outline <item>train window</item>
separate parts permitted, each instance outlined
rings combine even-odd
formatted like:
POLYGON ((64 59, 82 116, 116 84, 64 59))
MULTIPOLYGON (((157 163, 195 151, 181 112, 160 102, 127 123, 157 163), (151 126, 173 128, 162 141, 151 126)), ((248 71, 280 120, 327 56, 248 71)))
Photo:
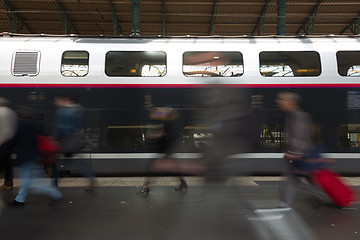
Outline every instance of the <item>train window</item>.
POLYGON ((205 126, 195 125, 189 125, 184 127, 182 134, 182 141, 184 148, 191 151, 192 150, 201 149, 209 145, 212 140, 214 136, 212 131, 211 131, 209 127, 205 126))
POLYGON ((113 125, 107 127, 105 133, 105 145, 110 148, 121 148, 135 150, 144 149, 146 145, 146 141, 145 134, 147 129, 145 125, 113 125))
POLYGON ((14 76, 37 76, 40 70, 40 52, 36 50, 18 50, 13 54, 11 71, 14 76))
POLYGON ((89 66, 89 53, 86 51, 65 51, 62 56, 61 69, 61 73, 63 76, 70 77, 82 77, 87 75, 88 74, 89 66))
MULTIPOLYGON (((283 125, 279 124, 264 124, 262 130, 260 134, 260 143, 263 148, 282 148, 285 146, 286 142, 286 132, 285 134, 283 125)), ((312 129, 312 138, 313 142, 317 145, 322 145, 323 141, 322 127, 318 124, 313 124, 312 129)))
POLYGON ((242 53, 238 52, 217 52, 213 51, 201 52, 197 51, 195 52, 185 52, 183 55, 183 74, 188 77, 238 77, 242 76, 244 72, 243 61, 243 57, 242 53))
POLYGON ((337 59, 338 71, 339 75, 344 76, 356 77, 360 77, 360 51, 338 51, 336 55, 337 59))
POLYGON ((107 76, 128 77, 161 77, 165 76, 167 70, 166 61, 166 53, 159 51, 111 51, 106 53, 105 68, 105 72, 107 76))
POLYGON ((318 53, 314 51, 265 51, 260 53, 260 72, 262 76, 269 77, 286 77, 309 76, 319 76, 321 73, 321 68, 320 57, 318 53))
POLYGON ((359 148, 360 146, 360 124, 344 124, 339 127, 339 143, 341 147, 350 148, 359 148))
POLYGON ((285 143, 285 133, 282 125, 278 124, 264 124, 262 130, 260 134, 260 143, 262 147, 267 148, 281 148, 285 143))
MULTIPOLYGON (((163 124, 151 124, 143 125, 112 125, 107 127, 105 131, 105 146, 109 148, 130 150, 137 151, 142 151, 159 152, 163 151, 162 147, 163 139, 160 134, 163 130, 163 124)), ((186 125, 182 132, 182 146, 178 150, 182 151, 181 149, 192 152, 193 151, 197 151, 209 145, 214 136, 209 127, 197 125, 186 125)))

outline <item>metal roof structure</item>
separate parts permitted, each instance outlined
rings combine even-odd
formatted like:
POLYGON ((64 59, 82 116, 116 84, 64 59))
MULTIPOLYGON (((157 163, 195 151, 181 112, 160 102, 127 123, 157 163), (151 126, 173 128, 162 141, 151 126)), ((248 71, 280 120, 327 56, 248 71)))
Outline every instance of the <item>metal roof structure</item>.
POLYGON ((61 0, 0 0, 0 32, 47 34, 109 35, 113 36, 124 35, 158 36, 181 36, 185 35, 206 36, 218 35, 223 36, 239 36, 243 35, 258 36, 274 35, 279 34, 279 24, 282 29, 282 35, 325 35, 332 34, 339 35, 343 34, 348 35, 360 34, 360 0, 196 0, 61 0))

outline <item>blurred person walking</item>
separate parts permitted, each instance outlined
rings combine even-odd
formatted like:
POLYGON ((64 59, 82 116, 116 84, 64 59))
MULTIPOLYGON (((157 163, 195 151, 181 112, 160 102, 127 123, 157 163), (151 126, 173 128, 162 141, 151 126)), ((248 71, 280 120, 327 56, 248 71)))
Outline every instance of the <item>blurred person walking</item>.
MULTIPOLYGON (((159 159, 153 159, 149 162, 148 167, 150 171, 160 171, 164 170, 164 166, 170 166, 170 170, 168 167, 167 169, 172 172, 178 173, 179 169, 179 165, 175 159, 171 159, 172 157, 171 155, 176 152, 180 140, 183 127, 179 120, 179 112, 171 107, 158 107, 150 110, 149 116, 151 124, 149 129, 146 135, 146 138, 151 141, 152 146, 156 152, 164 153, 163 157, 159 159)), ((183 177, 179 177, 180 182, 179 186, 174 189, 177 191, 183 191, 188 189, 188 185, 183 177)), ((140 192, 144 193, 148 193, 150 189, 151 182, 149 178, 146 178, 140 192)))
POLYGON ((284 155, 285 162, 284 173, 286 180, 282 185, 280 190, 281 194, 280 199, 281 197, 280 207, 290 207, 292 203, 295 188, 309 193, 324 202, 328 204, 332 203, 331 199, 318 187, 312 182, 311 175, 311 168, 306 162, 307 159, 317 159, 321 160, 312 140, 312 121, 310 115, 302 110, 301 111, 300 104, 301 98, 297 93, 283 92, 278 94, 276 101, 280 109, 286 114, 285 119, 285 129, 287 142, 286 151, 284 155), (301 179, 302 176, 306 179, 307 183, 304 183, 301 179))
MULTIPOLYGON (((66 95, 60 95, 55 97, 54 104, 57 108, 55 115, 55 129, 54 138, 58 141, 60 148, 60 154, 63 154, 64 157, 71 157, 82 149, 84 145, 84 108, 80 104, 76 102, 72 96, 66 95)), ((83 163, 85 173, 89 179, 90 183, 84 190, 93 190, 97 183, 95 176, 90 166, 86 165, 86 163, 83 163)), ((58 187, 58 182, 59 174, 56 163, 52 164, 54 176, 54 185, 58 187)))
POLYGON ((0 97, 0 170, 4 170, 4 184, 0 186, 0 190, 5 190, 13 188, 13 172, 11 160, 11 152, 7 144, 5 144, 8 140, 12 139, 15 133, 16 129, 16 115, 14 111, 8 107, 9 102, 5 97, 0 97))
POLYGON ((207 182, 222 181, 228 178, 234 172, 241 172, 242 175, 248 171, 245 166, 241 166, 242 169, 235 169, 226 166, 226 162, 227 158, 234 154, 239 154, 248 152, 254 149, 258 138, 257 130, 259 126, 259 120, 256 116, 254 111, 250 109, 250 102, 249 93, 247 89, 230 88, 219 85, 210 85, 196 95, 201 98, 197 102, 201 104, 200 109, 196 116, 200 123, 210 126, 214 136, 208 147, 206 147, 203 153, 203 159, 207 170, 206 175, 207 182))
POLYGON ((63 197, 63 196, 59 190, 48 185, 47 179, 45 176, 44 168, 40 162, 41 158, 38 147, 37 136, 43 132, 39 123, 33 119, 33 109, 26 107, 18 107, 17 112, 19 118, 17 131, 13 139, 6 144, 8 144, 15 149, 16 156, 15 165, 20 167, 21 186, 15 199, 10 204, 14 206, 24 206, 26 197, 31 189, 35 193, 42 194, 50 196, 53 201, 52 204, 63 197), (35 176, 39 178, 36 182, 34 180, 35 176))

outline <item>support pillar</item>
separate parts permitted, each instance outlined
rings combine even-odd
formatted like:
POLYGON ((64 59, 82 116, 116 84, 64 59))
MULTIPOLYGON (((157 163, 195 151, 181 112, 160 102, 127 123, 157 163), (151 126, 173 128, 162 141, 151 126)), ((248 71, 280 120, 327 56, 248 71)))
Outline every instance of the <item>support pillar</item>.
POLYGON ((286 0, 277 0, 277 35, 286 35, 286 0))
POLYGON ((140 0, 132 0, 132 24, 131 35, 134 36, 140 36, 140 0))
POLYGON ((162 0, 162 4, 163 16, 163 36, 166 36, 166 17, 165 4, 165 0, 162 0))
POLYGON ((115 35, 116 37, 119 30, 119 35, 123 35, 122 34, 121 26, 120 26, 118 18, 115 7, 112 0, 110 0, 110 4, 112 12, 113 24, 113 31, 114 37, 115 35))

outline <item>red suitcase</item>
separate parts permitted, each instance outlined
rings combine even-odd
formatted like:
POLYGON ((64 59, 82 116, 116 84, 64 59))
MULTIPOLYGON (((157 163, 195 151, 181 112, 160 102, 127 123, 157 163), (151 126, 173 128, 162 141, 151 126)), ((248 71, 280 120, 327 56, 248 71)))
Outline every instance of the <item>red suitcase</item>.
POLYGON ((351 207, 355 200, 355 190, 348 186, 344 184, 341 180, 339 175, 335 173, 330 170, 324 169, 319 169, 314 171, 313 178, 314 182, 320 186, 330 197, 338 206, 343 207, 351 207))

